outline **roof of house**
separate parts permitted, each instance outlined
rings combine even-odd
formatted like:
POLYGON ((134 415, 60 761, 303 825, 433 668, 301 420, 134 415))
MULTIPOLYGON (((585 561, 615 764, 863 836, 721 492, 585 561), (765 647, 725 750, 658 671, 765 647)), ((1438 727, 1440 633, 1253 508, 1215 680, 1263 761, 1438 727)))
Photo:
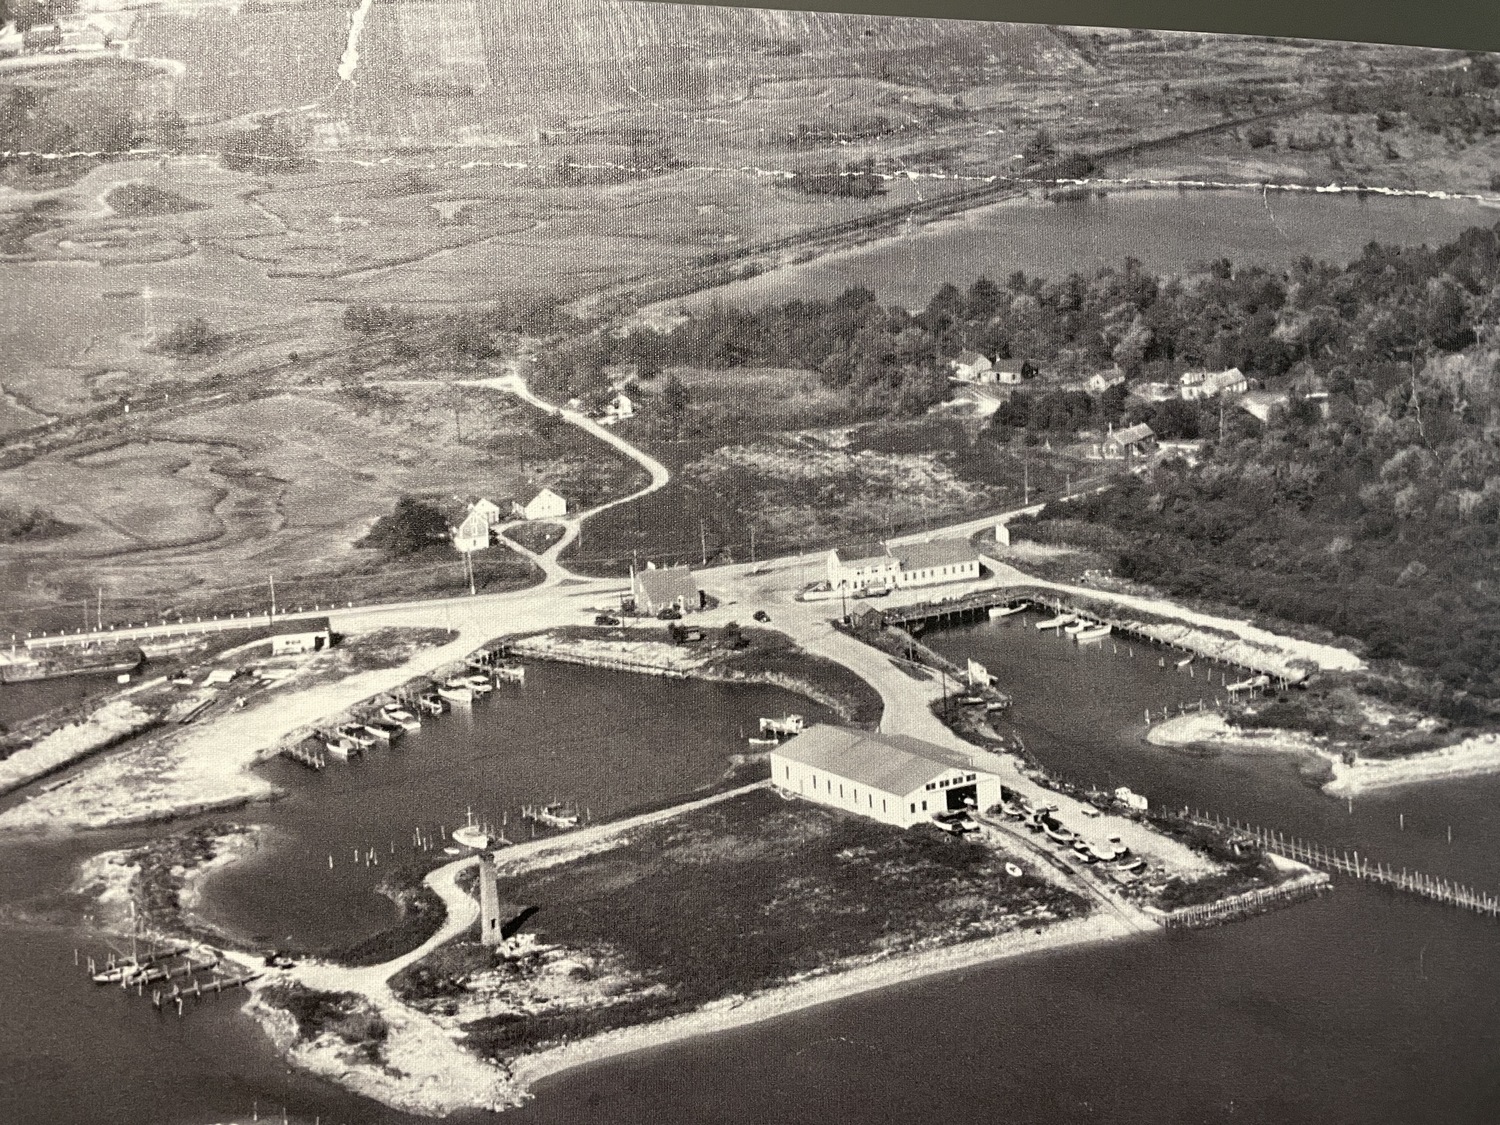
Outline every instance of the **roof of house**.
POLYGON ((1236 367, 1227 370, 1211 374, 1204 378, 1204 385, 1222 388, 1246 381, 1245 375, 1236 367))
POLYGON ((941 539, 928 542, 921 542, 899 547, 896 552, 903 568, 907 570, 926 569, 977 561, 978 553, 966 539, 941 539))
POLYGON ((330 632, 330 623, 327 615, 318 617, 274 620, 269 627, 270 636, 297 635, 330 632))
POLYGON ((1148 423, 1140 423, 1135 425, 1114 431, 1107 439, 1123 445, 1139 443, 1154 438, 1154 432, 1148 423))
POLYGON ((563 499, 560 495, 549 487, 543 487, 533 496, 530 504, 538 500, 546 498, 563 499))
POLYGON ((456 530, 457 534, 468 536, 474 536, 488 533, 490 525, 490 520, 484 510, 476 508, 471 508, 456 530))
POLYGON ((689 568, 685 566, 646 569, 635 572, 634 585, 637 596, 655 604, 664 605, 682 598, 696 602, 699 590, 697 582, 689 568))
POLYGON ((970 366, 982 363, 988 364, 990 362, 987 357, 973 350, 966 350, 958 356, 954 362, 961 365, 970 366))
POLYGON ((954 769, 981 772, 966 756, 937 745, 907 736, 878 734, 818 723, 773 749, 773 754, 894 795, 903 796, 920 788, 935 777, 954 769))
POLYGON ((839 561, 845 563, 860 560, 885 557, 889 557, 890 553, 885 544, 876 542, 866 542, 840 546, 834 549, 839 561))

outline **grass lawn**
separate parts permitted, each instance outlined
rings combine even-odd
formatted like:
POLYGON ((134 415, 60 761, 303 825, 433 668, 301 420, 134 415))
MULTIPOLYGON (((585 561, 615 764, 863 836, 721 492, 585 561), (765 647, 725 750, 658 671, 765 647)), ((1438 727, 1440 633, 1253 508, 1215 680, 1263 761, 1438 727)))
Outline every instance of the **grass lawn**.
MULTIPOLYGON (((1043 881, 1003 873, 1004 854, 921 827, 907 831, 760 790, 643 830, 620 847, 501 882, 501 899, 540 908, 527 927, 539 942, 562 949, 580 981, 602 966, 628 985, 614 991, 608 1004, 531 1003, 466 1024, 472 1042, 491 1055, 504 1056, 557 1040, 652 1020, 692 1009, 717 998, 771 987, 793 977, 835 970, 841 963, 972 940, 1083 912, 1083 901, 1043 881)), ((444 981, 425 976, 416 991, 428 999, 453 994, 444 981)), ((396 981, 399 990, 417 983, 410 976, 396 981)))

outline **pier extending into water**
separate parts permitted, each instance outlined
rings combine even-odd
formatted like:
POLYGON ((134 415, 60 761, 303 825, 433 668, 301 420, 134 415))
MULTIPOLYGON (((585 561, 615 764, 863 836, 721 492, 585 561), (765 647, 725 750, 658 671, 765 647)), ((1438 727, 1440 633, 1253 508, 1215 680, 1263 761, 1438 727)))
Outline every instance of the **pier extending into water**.
POLYGON ((1361 856, 1358 850, 1331 848, 1274 830, 1184 808, 1183 816, 1193 824, 1241 833, 1264 849, 1319 869, 1366 881, 1493 918, 1500 918, 1500 897, 1436 876, 1405 868, 1397 869, 1361 856))

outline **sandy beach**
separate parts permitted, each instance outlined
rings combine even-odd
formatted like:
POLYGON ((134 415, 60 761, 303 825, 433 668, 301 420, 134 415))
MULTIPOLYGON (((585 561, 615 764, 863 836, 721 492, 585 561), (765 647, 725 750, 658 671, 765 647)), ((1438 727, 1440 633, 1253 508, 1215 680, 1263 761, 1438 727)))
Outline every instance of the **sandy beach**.
POLYGON ((752 995, 724 998, 696 1011, 653 1024, 621 1029, 519 1058, 511 1064, 512 1081, 518 1094, 525 1097, 536 1083, 574 1068, 700 1036, 733 1029, 894 985, 1033 953, 1056 951, 1090 943, 1125 939, 1138 932, 1116 915, 1102 911, 1086 917, 1059 922, 1038 931, 1024 930, 990 939, 912 953, 861 964, 752 995))
POLYGON ((1400 758, 1384 759, 1360 758, 1351 764, 1337 759, 1333 764, 1333 780, 1323 787, 1325 793, 1338 797, 1350 797, 1399 786, 1467 777, 1500 772, 1500 734, 1488 733, 1469 738, 1448 747, 1400 758))

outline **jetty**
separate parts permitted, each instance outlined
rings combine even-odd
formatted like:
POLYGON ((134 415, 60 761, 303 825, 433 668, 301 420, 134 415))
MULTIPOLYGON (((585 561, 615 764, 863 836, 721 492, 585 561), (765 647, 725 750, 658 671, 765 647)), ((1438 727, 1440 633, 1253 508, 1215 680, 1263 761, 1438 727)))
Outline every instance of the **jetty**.
POLYGON ((1379 885, 1492 918, 1500 918, 1500 896, 1413 869, 1395 867, 1376 862, 1352 849, 1336 849, 1260 826, 1184 809, 1183 817, 1194 824, 1239 834, 1261 848, 1319 869, 1379 885))

